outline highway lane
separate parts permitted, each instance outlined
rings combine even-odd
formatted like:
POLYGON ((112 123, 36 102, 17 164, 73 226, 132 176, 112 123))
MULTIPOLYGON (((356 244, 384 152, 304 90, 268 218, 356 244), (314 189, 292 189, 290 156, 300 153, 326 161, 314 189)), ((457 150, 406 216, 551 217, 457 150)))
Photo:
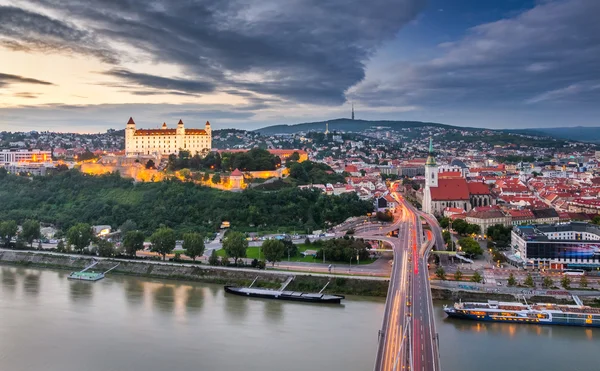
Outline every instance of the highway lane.
POLYGON ((394 267, 390 295, 388 299, 390 306, 386 305, 386 317, 390 316, 389 321, 384 320, 383 331, 390 334, 390 339, 383 343, 384 359, 377 359, 375 370, 395 370, 406 369, 424 371, 434 371, 439 370, 439 363, 436 334, 428 275, 427 260, 434 241, 423 244, 423 232, 419 212, 396 193, 395 197, 399 202, 399 216, 396 225, 399 229, 398 239, 401 246, 396 245, 394 250, 396 263, 400 259, 406 260, 394 267), (393 284, 398 280, 407 290, 401 291, 393 284), (406 341, 400 347, 397 340, 400 332, 400 338, 406 341), (391 363, 392 358, 390 352, 397 352, 395 362, 391 363), (397 296, 404 296, 404 306, 402 298, 398 299, 397 296))
POLYGON ((423 247, 423 234, 418 212, 398 194, 393 194, 400 204, 396 211, 394 224, 387 226, 362 229, 359 236, 386 234, 396 229, 398 230, 398 238, 390 237, 394 253, 394 262, 383 321, 379 339, 379 346, 374 370, 398 370, 407 369, 427 371, 439 370, 435 327, 433 317, 427 265, 427 258, 434 241, 423 247))

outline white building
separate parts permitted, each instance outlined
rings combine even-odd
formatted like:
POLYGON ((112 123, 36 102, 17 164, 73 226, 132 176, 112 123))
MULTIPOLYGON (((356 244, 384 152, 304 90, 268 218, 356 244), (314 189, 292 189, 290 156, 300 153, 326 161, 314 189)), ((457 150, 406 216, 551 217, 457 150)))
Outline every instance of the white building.
POLYGON ((212 136, 210 123, 207 121, 204 129, 185 129, 184 124, 180 119, 176 129, 169 129, 164 122, 161 129, 136 129, 136 125, 131 117, 126 125, 125 136, 125 147, 127 156, 158 154, 159 156, 174 154, 178 154, 180 150, 184 150, 189 151, 193 156, 197 153, 202 154, 208 153, 211 149, 212 136))
POLYGON ((44 162, 52 162, 52 155, 50 151, 41 150, 37 149, 0 149, 0 163, 17 163, 44 162))

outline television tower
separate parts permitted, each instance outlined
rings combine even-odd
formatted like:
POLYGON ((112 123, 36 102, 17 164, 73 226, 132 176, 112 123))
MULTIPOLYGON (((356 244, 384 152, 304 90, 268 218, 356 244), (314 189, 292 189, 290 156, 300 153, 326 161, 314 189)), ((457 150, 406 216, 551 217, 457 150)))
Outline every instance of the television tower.
POLYGON ((354 106, 352 102, 352 108, 351 119, 353 120, 355 119, 354 106))
POLYGON ((329 134, 328 123, 327 121, 326 125, 326 129, 324 133, 325 135, 329 134))

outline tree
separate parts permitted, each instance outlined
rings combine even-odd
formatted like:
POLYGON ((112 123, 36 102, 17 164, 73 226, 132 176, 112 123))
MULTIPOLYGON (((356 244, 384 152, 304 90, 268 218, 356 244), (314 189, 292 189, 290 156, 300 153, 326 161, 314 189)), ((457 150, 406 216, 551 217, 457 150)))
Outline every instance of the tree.
POLYGON ((34 220, 28 220, 23 223, 22 228, 21 236, 30 246, 32 249, 33 240, 41 237, 40 227, 40 223, 34 220))
POLYGON ((440 267, 437 268, 435 272, 436 276, 441 280, 446 280, 445 272, 444 268, 440 266, 440 267))
POLYGON ((5 221, 0 223, 0 236, 4 242, 5 246, 5 247, 9 247, 10 242, 12 238, 16 236, 18 230, 18 226, 16 222, 12 220, 8 220, 10 221, 5 221))
POLYGON ((61 238, 58 243, 56 249, 58 252, 65 253, 63 252, 68 252, 65 247, 64 241, 61 238))
POLYGON ((532 275, 529 273, 528 273, 525 280, 524 281, 524 285, 528 287, 534 287, 535 285, 532 275))
POLYGON ((229 266, 230 262, 227 256, 223 256, 222 258, 221 256, 220 263, 221 265, 226 267, 229 266))
POLYGON ((565 289, 570 289, 571 280, 570 280, 568 276, 565 275, 561 280, 561 286, 565 289))
POLYGON ((517 283, 516 279, 513 273, 510 273, 507 283, 508 286, 511 287, 516 285, 517 283))
POLYGON ((553 287, 554 285, 554 281, 549 277, 544 277, 542 284, 542 287, 547 289, 553 287))
POLYGON ((145 167, 147 169, 155 169, 156 167, 154 161, 151 159, 149 159, 146 164, 145 167))
POLYGON ((483 252, 479 243, 472 238, 470 237, 464 237, 459 240, 458 243, 461 247, 461 250, 466 254, 470 256, 477 256, 482 254, 483 252))
POLYGON ((234 258, 234 264, 237 264, 239 258, 246 257, 246 250, 248 246, 248 242, 245 237, 243 233, 232 231, 228 233, 223 242, 223 248, 228 256, 234 258))
POLYGON ((457 219, 453 222, 452 226, 453 230, 457 232, 458 234, 463 235, 466 233, 468 227, 468 223, 465 220, 461 219, 457 219))
POLYGON ((104 239, 99 239, 96 243, 97 252, 99 256, 104 257, 112 257, 116 255, 116 251, 115 247, 113 243, 104 239))
POLYGON ((483 279, 482 278, 481 274, 477 271, 476 270, 471 278, 471 282, 480 283, 481 283, 483 279))
POLYGON ((449 226, 450 219, 446 217, 445 217, 441 219, 439 223, 441 228, 447 229, 449 226))
POLYGON ((136 256, 136 252, 143 249, 144 247, 145 235, 140 231, 131 230, 126 233, 124 238, 123 245, 125 249, 125 253, 131 256, 136 256))
POLYGON ((592 220, 593 223, 599 225, 600 225, 600 215, 596 215, 598 216, 594 216, 594 218, 592 220))
POLYGON ((284 255, 285 251, 285 245, 281 241, 275 240, 267 240, 263 242, 262 247, 261 247, 264 254, 266 260, 272 263, 272 266, 274 266, 275 262, 280 261, 284 255))
POLYGON ((183 248, 186 252, 186 255, 191 258, 194 262, 196 258, 203 255, 205 248, 204 239, 202 235, 198 233, 187 233, 183 235, 183 248))
POLYGON ((466 233, 469 234, 479 234, 481 230, 480 226, 476 224, 468 224, 467 226, 466 233))
POLYGON ((127 234, 130 231, 134 231, 138 229, 138 227, 136 223, 132 220, 131 219, 127 219, 119 228, 121 237, 124 238, 127 234))
POLYGON ((83 252, 83 249, 89 245, 93 238, 93 234, 92 229, 90 225, 86 223, 78 223, 69 229, 67 233, 67 237, 68 245, 74 247, 79 253, 83 252))
POLYGON ((209 265, 214 266, 218 265, 219 264, 219 260, 217 255, 216 250, 212 250, 211 254, 208 260, 209 265))
POLYGON ((460 281, 463 275, 463 274, 458 268, 454 274, 454 277, 455 281, 460 281))
POLYGON ((203 182, 208 182, 210 179, 210 174, 207 172, 204 173, 202 178, 203 182))
POLYGON ((583 277, 582 275, 579 284, 579 286, 582 288, 587 288, 588 286, 588 281, 586 276, 584 275, 583 277))
POLYGON ((221 178, 219 173, 215 173, 212 178, 212 183, 215 184, 219 184, 221 182, 221 178))
POLYGON ((150 240, 152 244, 151 250, 158 253, 163 256, 163 261, 166 260, 166 255, 172 252, 176 245, 176 239, 175 232, 171 229, 167 227, 161 227, 155 232, 151 235, 150 240))

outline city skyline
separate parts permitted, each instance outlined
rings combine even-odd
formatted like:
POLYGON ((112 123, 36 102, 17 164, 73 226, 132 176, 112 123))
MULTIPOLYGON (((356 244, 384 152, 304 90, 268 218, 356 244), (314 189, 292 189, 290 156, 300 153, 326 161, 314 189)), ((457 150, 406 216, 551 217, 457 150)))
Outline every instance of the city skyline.
POLYGON ((79 0, 10 1, 0 0, 0 99, 0 131, 36 130, 98 132, 111 128, 120 129, 131 115, 142 127, 157 127, 164 121, 173 126, 180 118, 192 127, 201 127, 209 119, 216 129, 230 127, 249 129, 278 124, 290 124, 350 116, 352 102, 358 119, 416 120, 438 122, 452 125, 497 128, 569 126, 596 126, 598 109, 594 104, 600 93, 600 75, 595 62, 600 55, 600 27, 594 19, 600 11, 600 3, 590 0, 457 1, 450 5, 441 0, 384 0, 366 3, 331 0, 314 4, 308 1, 224 1, 216 3, 200 1, 186 5, 162 1, 99 2, 92 10, 79 0))

